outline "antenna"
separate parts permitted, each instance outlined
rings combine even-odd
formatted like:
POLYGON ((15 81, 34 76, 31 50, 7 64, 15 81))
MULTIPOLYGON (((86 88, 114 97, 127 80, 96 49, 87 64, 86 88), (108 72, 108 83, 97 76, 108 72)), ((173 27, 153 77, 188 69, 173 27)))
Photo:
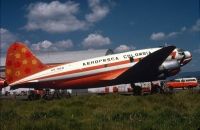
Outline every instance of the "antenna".
POLYGON ((169 45, 166 41, 164 44, 164 47, 170 46, 169 45))
POLYGON ((105 55, 110 55, 114 54, 113 50, 109 49, 108 49, 105 55))

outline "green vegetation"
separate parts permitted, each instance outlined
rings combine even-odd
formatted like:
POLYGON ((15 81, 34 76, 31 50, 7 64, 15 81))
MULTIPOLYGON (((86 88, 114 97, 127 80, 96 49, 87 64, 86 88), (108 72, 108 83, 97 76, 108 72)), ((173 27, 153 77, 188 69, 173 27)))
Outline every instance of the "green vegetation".
POLYGON ((161 95, 159 94, 143 96, 132 96, 116 95, 118 94, 100 96, 96 95, 76 96, 68 99, 54 100, 49 101, 43 100, 32 101, 12 100, 0 100, 0 124, 1 130, 63 130, 67 129, 71 130, 75 129, 98 130, 111 130, 109 129, 118 130, 139 130, 137 129, 146 130, 197 130, 200 126, 200 94, 193 94, 189 91, 183 92, 171 95, 161 95))

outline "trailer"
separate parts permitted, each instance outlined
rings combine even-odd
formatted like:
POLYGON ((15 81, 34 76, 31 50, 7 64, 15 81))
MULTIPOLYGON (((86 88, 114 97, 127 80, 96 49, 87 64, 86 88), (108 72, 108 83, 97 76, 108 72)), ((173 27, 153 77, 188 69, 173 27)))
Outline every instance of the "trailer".
POLYGON ((165 88, 164 81, 153 81, 151 82, 142 82, 131 84, 131 85, 133 89, 133 95, 144 95, 158 93, 164 93, 165 88))

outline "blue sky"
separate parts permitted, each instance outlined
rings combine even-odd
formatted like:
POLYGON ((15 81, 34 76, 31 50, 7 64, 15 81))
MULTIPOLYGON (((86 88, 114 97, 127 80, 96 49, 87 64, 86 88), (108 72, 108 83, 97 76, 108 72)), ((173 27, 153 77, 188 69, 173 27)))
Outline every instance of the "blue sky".
POLYGON ((118 51, 147 48, 152 47, 156 47, 167 43, 192 52, 193 58, 192 62, 187 65, 183 70, 186 71, 193 71, 200 70, 200 64, 199 66, 200 56, 200 4, 199 0, 117 0, 77 0, 73 1, 63 0, 58 1, 42 0, 1 0, 1 44, 2 52, 5 53, 9 44, 14 41, 21 41, 26 43, 34 52, 53 51, 67 51, 91 49, 100 49, 111 48, 118 51))

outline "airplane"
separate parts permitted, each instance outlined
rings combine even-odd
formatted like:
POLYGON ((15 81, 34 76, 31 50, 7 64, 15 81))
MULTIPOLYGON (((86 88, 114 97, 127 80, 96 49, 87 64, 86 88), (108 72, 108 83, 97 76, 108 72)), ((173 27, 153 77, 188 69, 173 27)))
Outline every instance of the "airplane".
POLYGON ((192 57, 191 52, 183 50, 174 46, 169 46, 137 50, 122 53, 114 54, 110 54, 105 56, 84 60, 79 61, 70 63, 63 63, 52 65, 46 65, 41 62, 29 49, 26 45, 20 42, 14 42, 8 49, 6 58, 5 71, 5 78, 4 83, 0 83, 2 89, 2 87, 10 86, 11 89, 24 88, 35 88, 66 89, 80 89, 91 88, 121 84, 135 83, 138 82, 152 81, 161 79, 165 79, 170 76, 176 75, 180 71, 181 67, 191 61, 192 57))

